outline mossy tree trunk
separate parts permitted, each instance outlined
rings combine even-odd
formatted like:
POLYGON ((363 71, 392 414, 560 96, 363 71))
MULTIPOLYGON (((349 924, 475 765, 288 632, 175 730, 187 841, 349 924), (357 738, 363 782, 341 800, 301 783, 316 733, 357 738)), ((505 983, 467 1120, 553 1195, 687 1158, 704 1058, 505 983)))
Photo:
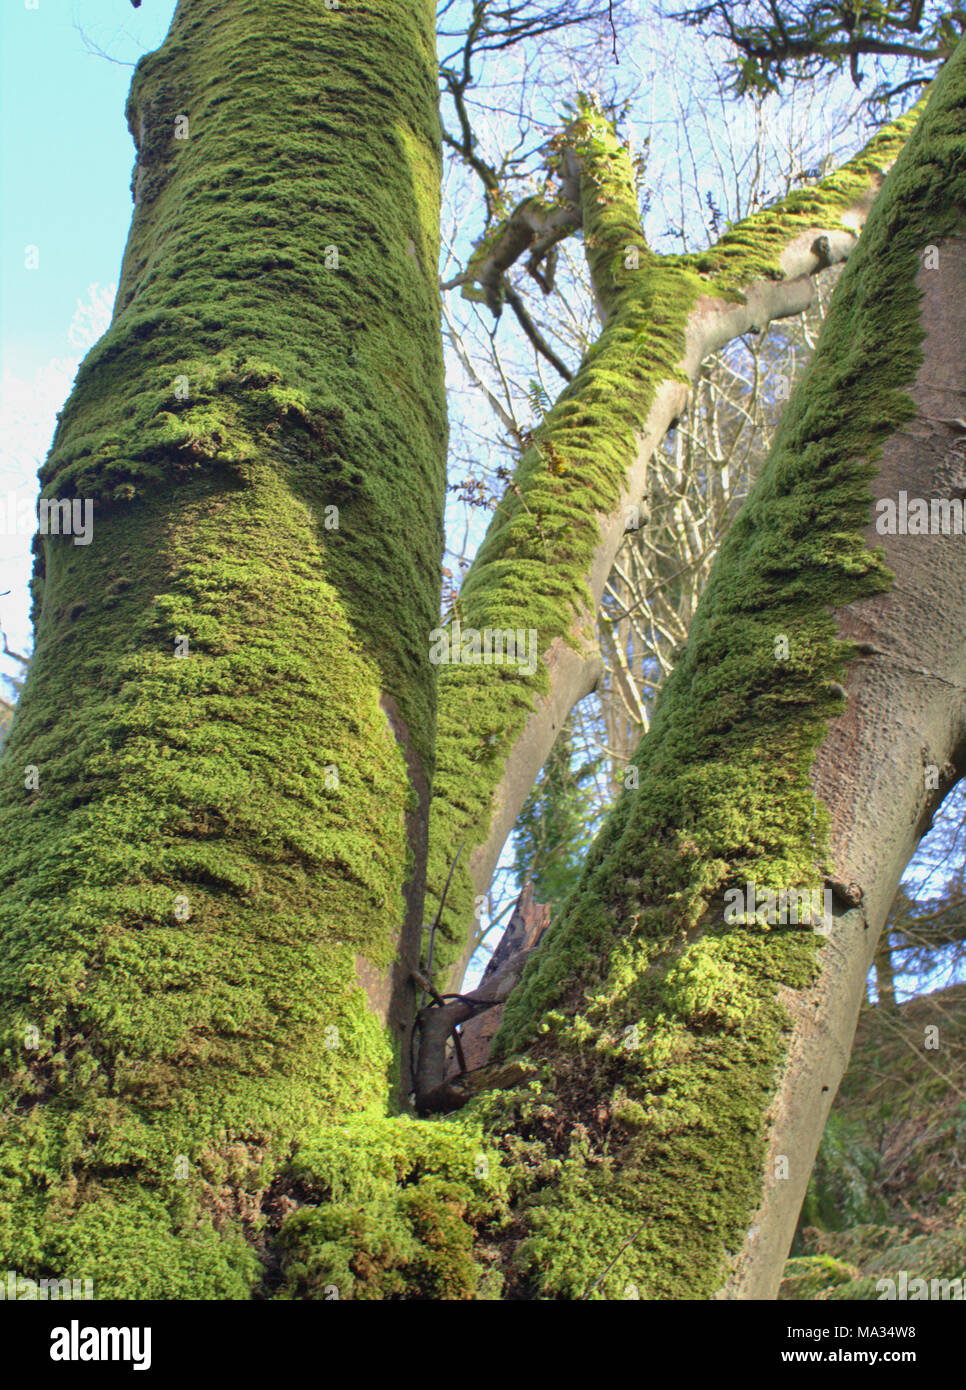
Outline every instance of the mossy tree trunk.
POLYGON ((254 1264, 240 1233, 246 1198, 277 1155, 327 1118, 390 1101, 413 1002, 406 966, 418 946, 435 723, 435 672, 426 659, 426 636, 439 614, 445 424, 437 278, 441 158, 431 0, 375 0, 331 9, 319 0, 181 0, 164 46, 138 64, 127 111, 137 150, 134 215, 111 329, 83 363, 41 477, 45 496, 95 499, 92 544, 50 535, 37 552, 35 656, 3 760, 0 990, 6 1067, 0 1232, 6 1267, 82 1268, 104 1290, 182 1297, 246 1292, 254 1264))
MULTIPOLYGON (((643 245, 627 162, 606 126, 589 114, 566 135, 578 169, 577 202, 605 330, 520 469, 518 501, 492 529, 461 598, 473 627, 536 627, 546 661, 529 686, 510 667, 446 669, 438 741, 428 635, 438 619, 444 440, 436 282, 439 163, 431 7, 422 0, 374 0, 330 10, 319 0, 181 0, 167 43, 138 66, 129 113, 138 148, 135 215, 113 327, 84 363, 42 476, 47 495, 96 499, 94 543, 48 536, 38 553, 36 653, 5 753, 0 910, 4 1088, 0 1162, 0 1256, 27 1275, 93 1276, 98 1297, 569 1297, 746 1295, 773 1292, 824 1119, 847 1055, 865 971, 916 831, 961 767, 965 624, 961 538, 884 537, 884 558, 869 549, 869 493, 962 487, 963 342, 964 52, 952 62, 880 199, 881 176, 909 135, 902 121, 837 176, 733 230, 704 257, 659 260, 643 245), (441 1121, 394 1114, 399 1041, 413 1009, 407 974, 418 944, 432 764, 439 744, 437 875, 468 828, 477 876, 587 676, 592 599, 643 483, 647 455, 682 405, 700 358, 738 333, 805 306, 812 271, 849 253, 872 206, 806 382, 789 408, 767 470, 728 538, 627 790, 504 1018, 500 1050, 465 1109, 441 1121), (728 889, 818 887, 836 881, 832 934, 722 920, 728 889)), ((448 924, 450 957, 458 957, 470 883, 448 924)))

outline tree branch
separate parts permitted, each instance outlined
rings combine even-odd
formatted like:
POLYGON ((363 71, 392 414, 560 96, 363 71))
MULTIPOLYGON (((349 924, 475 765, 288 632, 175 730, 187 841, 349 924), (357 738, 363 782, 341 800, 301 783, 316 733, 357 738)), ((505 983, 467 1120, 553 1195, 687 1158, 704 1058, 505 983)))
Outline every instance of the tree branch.
POLYGON ((547 343, 527 313, 521 297, 513 287, 508 277, 504 277, 503 288, 503 298, 510 306, 528 338, 539 354, 545 358, 565 381, 569 382, 573 379, 573 375, 547 343))

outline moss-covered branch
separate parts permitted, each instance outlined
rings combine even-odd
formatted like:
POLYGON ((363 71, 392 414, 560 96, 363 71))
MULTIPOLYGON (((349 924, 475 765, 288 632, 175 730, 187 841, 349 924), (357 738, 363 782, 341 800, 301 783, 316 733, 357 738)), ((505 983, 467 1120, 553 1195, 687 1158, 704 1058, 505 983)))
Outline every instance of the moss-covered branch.
MULTIPOLYGON (((918 729, 905 702, 911 690, 941 759, 955 741, 966 763, 962 699, 966 681, 966 560, 960 536, 922 538, 911 583, 893 586, 882 554, 867 545, 872 478, 892 479, 897 456, 923 488, 939 477, 965 483, 963 456, 947 468, 915 392, 921 374, 966 403, 966 359, 947 348, 966 339, 962 298, 948 293, 964 276, 966 47, 946 73, 873 211, 869 227, 839 282, 818 351, 786 411, 764 473, 725 541, 679 662, 634 761, 638 785, 625 793, 587 860, 580 882, 507 1003, 499 1043, 506 1061, 484 1067, 486 1089, 455 1115, 420 1128, 413 1144, 410 1121, 340 1128, 300 1151, 292 1165, 310 1201, 281 1227, 285 1287, 295 1296, 323 1297, 328 1280, 358 1297, 386 1297, 425 1285, 449 1297, 557 1299, 697 1299, 735 1290, 727 1275, 743 1261, 739 1297, 774 1295, 814 1149, 850 1040, 847 994, 860 998, 876 934, 915 836, 914 807, 923 799, 918 729), (830 942, 821 948, 826 901, 792 922, 724 912, 727 892, 822 891, 850 854, 856 824, 863 840, 863 902, 833 896, 830 942), (881 648, 896 664, 875 671, 846 719, 840 681, 860 682, 837 622, 870 620, 878 614, 881 648), (937 246, 952 275, 931 291, 933 311, 953 332, 924 363, 923 252, 937 246), (814 787, 818 764, 851 793, 838 803, 863 809, 836 830, 814 787), (928 671, 911 660, 906 645, 924 598, 933 647, 928 671), (769 1209, 757 1220, 768 1187, 789 1189, 787 1236, 769 1209), (813 1065, 796 1073, 792 1048, 803 1035, 815 1040, 813 1065), (877 859, 876 841, 899 847, 887 862, 877 859), (828 1024, 836 1008, 844 1019, 837 1034, 828 1024)), ((474 618, 488 611, 471 587, 474 618)))
POLYGON ((691 256, 659 256, 646 247, 630 158, 604 117, 588 109, 560 135, 553 157, 571 171, 593 286, 604 321, 603 331, 525 451, 459 595, 458 616, 463 628, 533 631, 541 658, 533 674, 512 666, 449 664, 441 669, 438 752, 427 889, 437 896, 459 843, 469 840, 444 912, 437 954, 439 965, 462 960, 476 896, 486 891, 502 845, 570 707, 593 685, 595 667, 594 614, 624 531, 626 509, 641 502, 647 460, 684 405, 687 389, 704 356, 739 334, 807 306, 811 293, 808 275, 849 254, 885 175, 916 121, 914 111, 875 136, 857 157, 813 187, 800 190, 730 228, 713 248, 691 256))

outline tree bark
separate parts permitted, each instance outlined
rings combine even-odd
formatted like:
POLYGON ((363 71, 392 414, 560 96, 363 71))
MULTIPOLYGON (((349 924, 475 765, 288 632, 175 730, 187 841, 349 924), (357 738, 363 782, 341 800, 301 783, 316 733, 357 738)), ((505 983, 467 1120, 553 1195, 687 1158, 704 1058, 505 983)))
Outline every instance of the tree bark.
MULTIPOLYGON (((859 653, 846 670, 847 710, 832 723, 812 769, 813 784, 831 817, 831 856, 839 881, 861 887, 862 901, 837 922, 816 988, 787 1001, 796 1026, 770 1118, 769 1155, 789 1154, 792 1169, 787 1180, 769 1182, 726 1291, 733 1297, 774 1297, 828 1112, 848 1062, 866 978, 902 874, 938 804, 966 770, 966 568, 961 535, 879 535, 872 525, 866 532, 870 547, 880 543, 894 580, 889 591, 835 611, 839 632, 859 653)), ((947 179, 929 188, 936 201, 918 205, 921 251, 934 247, 938 264, 917 270, 923 360, 910 393, 916 412, 885 441, 873 486, 877 499, 963 497, 966 493, 966 457, 962 445, 966 415, 966 223, 960 202, 964 156, 962 109, 946 107, 945 129, 940 99, 932 114, 933 150, 952 162, 947 179)), ((955 90, 957 73, 943 87, 955 90)))

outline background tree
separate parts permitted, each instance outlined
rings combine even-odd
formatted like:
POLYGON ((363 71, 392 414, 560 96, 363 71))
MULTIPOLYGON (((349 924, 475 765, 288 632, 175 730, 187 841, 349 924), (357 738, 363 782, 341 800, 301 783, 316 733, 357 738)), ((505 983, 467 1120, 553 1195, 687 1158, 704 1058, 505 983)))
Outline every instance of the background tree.
POLYGON ((814 78, 846 67, 857 87, 863 83, 870 65, 876 77, 870 96, 873 102, 884 104, 925 87, 940 64, 951 56, 966 26, 966 12, 953 5, 917 0, 856 5, 815 0, 804 4, 751 1, 716 0, 682 11, 678 15, 689 24, 710 27, 727 39, 737 52, 732 62, 738 91, 774 89, 789 77, 814 78))
POLYGON ((574 749, 569 736, 565 731, 557 740, 544 768, 522 811, 513 835, 514 870, 518 878, 532 880, 536 899, 557 909, 573 886, 582 858, 593 837, 593 804, 588 783, 594 771, 593 765, 574 766, 574 749))

